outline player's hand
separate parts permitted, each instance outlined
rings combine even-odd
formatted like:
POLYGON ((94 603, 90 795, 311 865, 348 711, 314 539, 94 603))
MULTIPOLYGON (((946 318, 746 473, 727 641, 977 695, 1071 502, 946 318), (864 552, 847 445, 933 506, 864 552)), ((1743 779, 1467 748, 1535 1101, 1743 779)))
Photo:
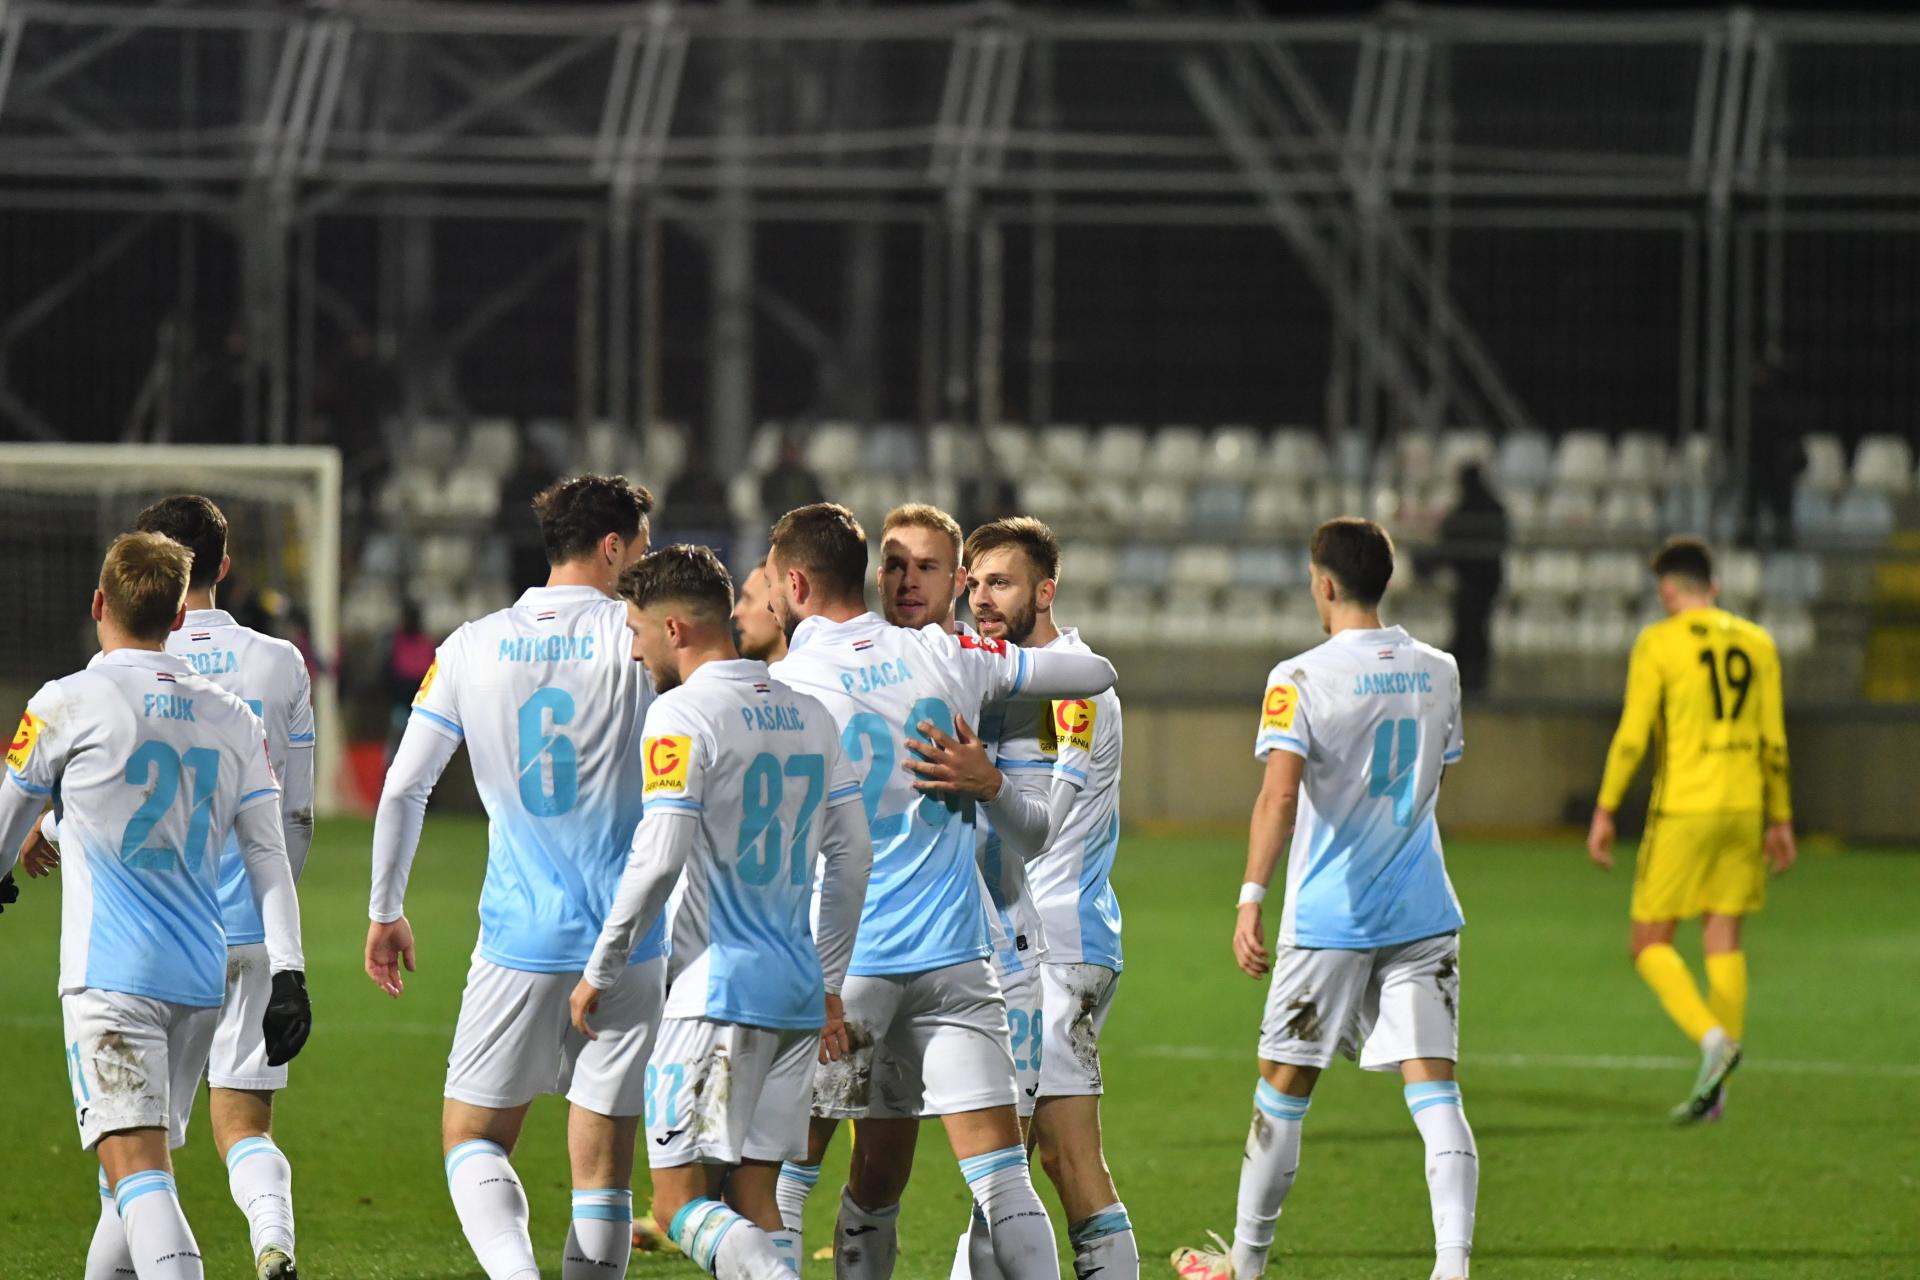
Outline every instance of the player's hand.
POLYGON ((914 788, 922 793, 959 794, 988 802, 997 796, 1004 779, 964 717, 955 716, 955 735, 948 735, 931 721, 921 720, 916 727, 928 740, 907 739, 905 745, 920 758, 907 760, 903 768, 915 775, 914 788))
POLYGON ((1261 904, 1250 902, 1240 905, 1233 940, 1233 951, 1239 967, 1252 978, 1258 979, 1268 974, 1271 968, 1271 958, 1265 942, 1261 904))
POLYGON ((583 977, 572 992, 569 1000, 572 1024, 589 1040, 597 1040, 597 1034, 587 1022, 587 1016, 597 1012, 602 992, 583 977))
POLYGON ((839 1060, 847 1055, 849 1043, 844 1020, 844 1009, 842 999, 838 994, 828 993, 825 998, 826 1022, 822 1032, 818 1061, 822 1065, 839 1060))
POLYGON ((270 998, 263 1017, 262 1025, 268 1065, 277 1067, 291 1061, 300 1051, 309 1037, 312 1022, 311 1007, 302 972, 293 970, 273 972, 270 998))
POLYGON ((19 895, 19 888, 11 872, 0 877, 0 913, 4 913, 5 907, 18 901, 19 895))
POLYGON ((1612 849, 1616 834, 1613 814, 1597 807, 1593 814, 1587 839, 1587 850, 1590 858, 1601 870, 1612 871, 1614 864, 1612 849))
POLYGON ((1765 852, 1772 874, 1778 876, 1785 874, 1794 864, 1797 858, 1797 846, 1791 823, 1774 823, 1766 828, 1764 839, 1765 852))
POLYGON ((399 998, 406 986, 400 975, 401 964, 409 972, 415 971, 415 945, 413 933, 407 919, 403 916, 391 922, 370 922, 365 953, 364 967, 368 977, 392 998, 399 998))
POLYGON ((43 830, 45 819, 44 813, 36 823, 20 850, 20 862, 29 878, 39 878, 48 874, 60 864, 59 849, 46 838, 43 830))

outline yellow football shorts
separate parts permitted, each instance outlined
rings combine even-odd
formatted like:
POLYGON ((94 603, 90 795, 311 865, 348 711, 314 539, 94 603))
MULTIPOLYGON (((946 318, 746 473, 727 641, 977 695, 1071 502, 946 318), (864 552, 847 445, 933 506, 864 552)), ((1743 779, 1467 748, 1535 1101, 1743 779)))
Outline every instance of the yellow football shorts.
POLYGON ((1692 814, 1651 814, 1638 851, 1630 910, 1632 921, 1649 922, 1688 919, 1704 914, 1745 915, 1756 913, 1764 906, 1766 891, 1762 815, 1756 811, 1692 814))

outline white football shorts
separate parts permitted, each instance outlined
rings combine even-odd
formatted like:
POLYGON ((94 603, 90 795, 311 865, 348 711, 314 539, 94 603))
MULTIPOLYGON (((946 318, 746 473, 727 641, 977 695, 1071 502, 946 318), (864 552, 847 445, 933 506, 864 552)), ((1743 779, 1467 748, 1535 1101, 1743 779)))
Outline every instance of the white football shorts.
POLYGON ((256 1091, 277 1091, 287 1087, 289 1065, 269 1066, 264 1038, 264 1015, 271 996, 271 967, 264 942, 229 946, 225 997, 218 1014, 207 1071, 207 1080, 212 1087, 256 1091))
POLYGON ((666 1018, 645 1071, 647 1156, 651 1168, 667 1168, 693 1164, 737 1165, 744 1159, 769 1162, 805 1161, 809 1111, 820 1040, 819 1030, 779 1030, 690 1018, 666 1018))
POLYGON ((1329 1065, 1336 1052, 1357 1060, 1364 1070, 1391 1071, 1410 1059, 1458 1060, 1458 934, 1448 934, 1369 951, 1278 947, 1259 1043, 1261 1059, 1321 1069, 1329 1065))
POLYGON ((634 1116, 644 1111, 645 1066, 661 1021, 666 960, 662 957, 627 967, 588 1020, 599 1038, 590 1042, 571 1025, 569 1000, 581 973, 541 973, 505 968, 484 960, 476 951, 471 964, 449 1059, 445 1096, 468 1104, 498 1109, 518 1107, 543 1094, 564 1093, 569 1101, 604 1116, 634 1116))
POLYGON ((813 1115, 841 1119, 937 1116, 1015 1104, 1019 1091, 1009 1048, 1007 1007, 989 961, 980 959, 915 974, 847 977, 842 995, 851 1050, 841 1061, 821 1067, 816 1075, 813 1115))
POLYGON ((1040 965, 1032 964, 1009 974, 996 965, 996 973, 1007 1008, 1007 1033, 1018 1090, 1016 1105, 1018 1115, 1024 1118, 1033 1115, 1042 1080, 1043 1020, 1040 965))
POLYGON ((86 989, 61 996, 68 1072, 83 1149, 92 1150, 103 1137, 132 1128, 167 1129, 170 1150, 184 1145, 194 1098, 206 1067, 219 1010, 193 1007, 123 993, 86 989))
POLYGON ((1039 1084, 1041 1097, 1100 1096, 1104 1091, 1098 1044, 1116 993, 1119 974, 1113 969, 1086 963, 1047 963, 1040 965, 1044 1024, 1044 1054, 1039 1084))

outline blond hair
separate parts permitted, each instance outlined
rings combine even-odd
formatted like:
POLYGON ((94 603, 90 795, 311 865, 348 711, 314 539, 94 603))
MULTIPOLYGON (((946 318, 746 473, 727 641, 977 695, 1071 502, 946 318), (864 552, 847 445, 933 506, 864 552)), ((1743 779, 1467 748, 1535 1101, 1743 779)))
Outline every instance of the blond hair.
POLYGON ((945 535, 950 539, 953 546, 956 565, 960 564, 964 546, 964 536, 958 522, 950 515, 935 505, 924 503, 908 503, 896 507, 887 514, 880 529, 883 543, 888 532, 897 528, 914 527, 945 535))
POLYGON ((125 533, 116 538, 107 551, 98 584, 105 597, 105 605, 116 624, 132 638, 143 640, 164 640, 183 607, 194 557, 192 551, 173 539, 158 533, 125 533))

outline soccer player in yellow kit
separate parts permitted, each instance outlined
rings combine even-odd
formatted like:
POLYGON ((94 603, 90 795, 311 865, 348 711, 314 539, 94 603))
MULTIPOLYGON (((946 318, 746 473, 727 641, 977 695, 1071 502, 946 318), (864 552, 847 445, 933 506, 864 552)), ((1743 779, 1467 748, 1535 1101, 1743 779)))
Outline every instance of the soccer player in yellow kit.
POLYGON ((1717 607, 1710 549, 1696 537, 1670 539, 1651 561, 1666 618, 1643 629, 1632 651, 1623 713, 1611 747, 1588 839, 1589 856, 1604 870, 1613 867, 1614 816, 1653 735, 1655 775, 1646 828, 1639 847, 1631 903, 1631 951, 1636 968, 1680 1028, 1702 1049, 1703 1060, 1691 1096, 1671 1113, 1680 1124, 1718 1116, 1725 1079, 1739 1065, 1748 985, 1741 921, 1764 906, 1767 866, 1780 875, 1795 861, 1779 658, 1766 630, 1717 607), (1677 921, 1701 917, 1709 994, 1704 999, 1673 943, 1677 921))

